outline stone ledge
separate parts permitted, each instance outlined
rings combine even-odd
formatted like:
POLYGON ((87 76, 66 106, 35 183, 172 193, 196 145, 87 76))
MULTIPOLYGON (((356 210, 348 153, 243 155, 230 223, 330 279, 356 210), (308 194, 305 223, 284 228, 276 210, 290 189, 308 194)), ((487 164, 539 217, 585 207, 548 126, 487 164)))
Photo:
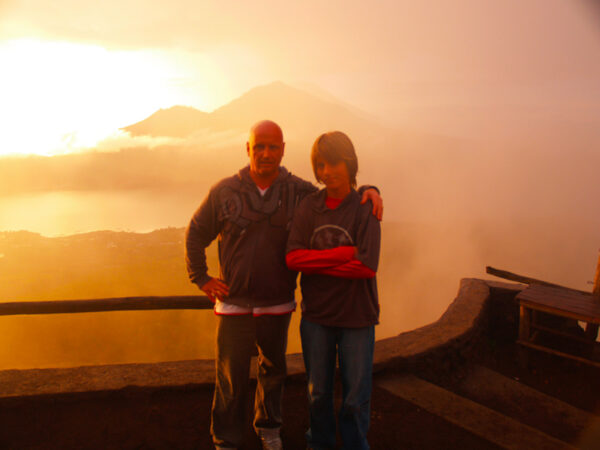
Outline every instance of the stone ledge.
MULTIPOLYGON (((195 385, 212 384, 214 379, 214 360, 194 360, 158 363, 108 365, 58 369, 0 370, 0 398, 10 398, 58 394, 104 392, 132 388, 182 387, 195 385)), ((490 288, 517 292, 524 287, 506 283, 488 282, 477 279, 461 279, 458 295, 438 321, 420 328, 399 334, 398 336, 377 341, 375 348, 374 371, 392 368, 405 368, 427 359, 431 356, 468 345, 481 331, 486 304, 490 296, 490 288)), ((290 354, 288 358, 288 372, 290 377, 301 377, 305 373, 301 354, 290 354)))
POLYGON ((451 347, 460 347, 466 345, 470 339, 477 336, 483 322, 482 318, 486 304, 490 296, 490 289, 486 281, 475 279, 462 279, 457 297, 439 319, 433 323, 377 342, 374 358, 374 370, 376 371, 388 368, 407 368, 427 359, 433 354, 437 354, 449 351, 451 347))

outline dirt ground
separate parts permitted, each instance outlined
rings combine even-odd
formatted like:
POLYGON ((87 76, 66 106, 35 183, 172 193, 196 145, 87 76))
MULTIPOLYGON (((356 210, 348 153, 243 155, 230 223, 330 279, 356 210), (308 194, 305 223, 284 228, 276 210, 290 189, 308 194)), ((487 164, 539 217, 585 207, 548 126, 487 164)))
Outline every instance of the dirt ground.
MULTIPOLYGON (((209 412, 212 395, 212 386, 190 386, 185 388, 157 389, 129 389, 117 392, 39 397, 27 399, 5 399, 0 402, 0 449, 212 449, 209 431, 209 412)), ((419 408, 390 394, 375 385, 372 397, 372 421, 368 439, 373 449, 496 449, 494 445, 419 408)), ((515 345, 494 346, 488 343, 478 350, 477 362, 587 411, 600 412, 600 370, 541 354, 533 354, 528 368, 524 369, 515 364, 515 345)), ((306 386, 302 379, 287 382, 284 398, 284 425, 281 431, 285 449, 306 449, 304 434, 308 425, 306 386)), ((449 373, 436 371, 424 367, 423 377, 445 379, 461 376, 461 366, 454 366, 449 373)), ((249 424, 245 449, 260 449, 260 444, 249 424)))

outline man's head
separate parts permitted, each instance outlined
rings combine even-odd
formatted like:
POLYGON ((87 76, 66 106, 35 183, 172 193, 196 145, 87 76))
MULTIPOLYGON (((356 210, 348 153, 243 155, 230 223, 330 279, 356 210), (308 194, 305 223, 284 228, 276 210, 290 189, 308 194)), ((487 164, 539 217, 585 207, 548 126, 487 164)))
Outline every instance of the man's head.
POLYGON ((346 166, 351 187, 356 187, 356 177, 358 170, 358 162, 354 147, 349 137, 345 134, 339 131, 334 131, 325 133, 318 137, 314 143, 312 148, 311 157, 312 165, 315 176, 318 182, 323 182, 318 173, 318 161, 323 160, 333 165, 343 162, 346 166))
POLYGON ((272 180, 277 176, 279 168, 284 152, 285 145, 281 128, 274 122, 267 120, 256 123, 251 129, 247 145, 247 152, 250 159, 250 171, 253 176, 265 180, 272 180))

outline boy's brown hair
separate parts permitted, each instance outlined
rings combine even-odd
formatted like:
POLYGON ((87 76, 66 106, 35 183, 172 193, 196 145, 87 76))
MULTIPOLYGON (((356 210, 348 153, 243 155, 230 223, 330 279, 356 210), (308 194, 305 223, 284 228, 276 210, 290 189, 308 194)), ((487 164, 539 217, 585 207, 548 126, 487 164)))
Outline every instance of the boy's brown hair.
POLYGON ((349 137, 341 131, 332 131, 323 134, 318 137, 312 146, 311 159, 313 171, 318 182, 322 182, 317 175, 317 160, 319 157, 331 164, 336 164, 341 161, 345 162, 348 172, 351 186, 356 188, 356 177, 358 170, 358 161, 354 147, 349 137))

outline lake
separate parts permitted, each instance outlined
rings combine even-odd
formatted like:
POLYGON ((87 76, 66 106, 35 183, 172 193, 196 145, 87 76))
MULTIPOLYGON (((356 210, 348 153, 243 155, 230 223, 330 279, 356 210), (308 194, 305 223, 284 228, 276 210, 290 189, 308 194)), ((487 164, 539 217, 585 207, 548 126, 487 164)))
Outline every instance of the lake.
POLYGON ((69 235, 99 230, 110 230, 144 232, 172 226, 178 227, 186 226, 194 211, 200 204, 207 192, 196 193, 191 191, 162 189, 158 190, 103 191, 76 191, 27 194, 8 197, 0 197, 0 231, 17 230, 32 231, 47 236, 69 235))

